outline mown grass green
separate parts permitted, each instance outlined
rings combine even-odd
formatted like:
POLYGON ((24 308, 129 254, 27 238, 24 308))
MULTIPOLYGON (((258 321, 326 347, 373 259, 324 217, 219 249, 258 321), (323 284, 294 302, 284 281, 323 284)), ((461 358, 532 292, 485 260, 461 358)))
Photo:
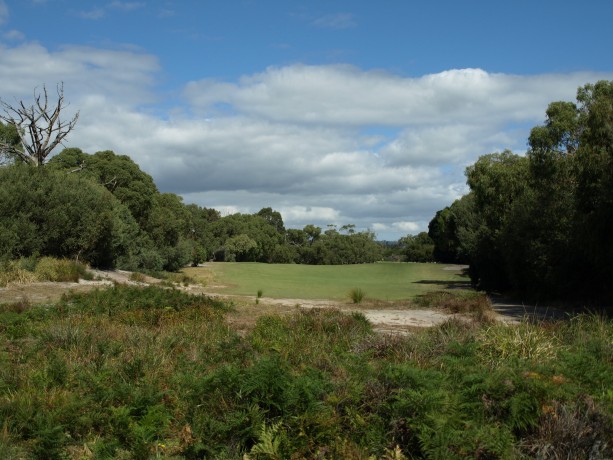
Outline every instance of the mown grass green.
POLYGON ((43 307, 0 304, 0 458, 70 459, 151 458, 281 459, 324 458, 361 459, 440 458, 611 458, 613 454, 613 366, 613 322, 597 316, 581 316, 557 324, 496 325, 452 319, 437 327, 416 332, 408 337, 375 334, 362 313, 344 314, 337 310, 299 310, 288 316, 264 316, 243 336, 224 320, 229 306, 202 296, 190 296, 174 289, 117 286, 106 290, 67 295, 59 303, 43 307))
POLYGON ((187 268, 183 271, 194 279, 206 280, 210 290, 215 292, 240 295, 251 295, 259 289, 264 290, 268 298, 326 299, 347 300, 348 294, 352 289, 359 288, 368 294, 368 298, 374 300, 399 300, 410 299, 430 291, 444 289, 450 287, 466 286, 469 282, 462 272, 462 267, 441 264, 413 263, 384 263, 353 265, 300 265, 245 263, 216 263, 201 267, 187 268), (211 271, 214 277, 211 282, 211 271))

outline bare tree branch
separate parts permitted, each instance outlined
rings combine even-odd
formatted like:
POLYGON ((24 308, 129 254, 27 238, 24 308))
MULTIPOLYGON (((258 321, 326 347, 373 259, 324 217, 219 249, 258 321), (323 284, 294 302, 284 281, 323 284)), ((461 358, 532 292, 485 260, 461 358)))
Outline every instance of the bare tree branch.
POLYGON ((16 127, 23 148, 23 152, 13 146, 0 145, 0 151, 8 153, 24 162, 37 166, 42 166, 49 155, 75 127, 79 116, 79 111, 68 121, 62 121, 60 117, 61 113, 67 106, 64 100, 64 92, 63 83, 57 85, 57 102, 54 107, 50 107, 47 89, 43 84, 42 93, 34 90, 34 104, 27 106, 21 100, 17 106, 13 106, 0 99, 0 104, 5 113, 0 115, 0 120, 16 127))

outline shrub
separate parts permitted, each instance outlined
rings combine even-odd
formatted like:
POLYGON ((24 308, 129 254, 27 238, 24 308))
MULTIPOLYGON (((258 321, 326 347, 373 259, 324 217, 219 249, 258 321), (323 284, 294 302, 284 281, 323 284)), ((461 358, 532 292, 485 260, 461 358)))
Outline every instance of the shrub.
POLYGON ((96 290, 86 293, 73 293, 64 295, 59 305, 62 310, 73 309, 86 312, 116 313, 124 311, 149 310, 160 309, 165 310, 178 311, 190 308, 197 308, 205 315, 216 316, 220 312, 227 309, 224 303, 203 295, 191 295, 175 289, 168 289, 155 286, 147 286, 143 287, 123 285, 116 285, 110 288, 102 290, 96 290))
POLYGON ((5 261, 0 264, 0 287, 3 287, 10 283, 27 283, 36 281, 37 279, 36 275, 30 271, 20 267, 19 261, 5 261))
POLYGON ((164 260, 161 254, 153 246, 151 242, 147 237, 139 236, 133 248, 126 253, 119 256, 117 260, 117 267, 124 270, 133 271, 139 270, 148 272, 158 272, 162 270, 164 265, 164 260))
POLYGON ((84 265, 76 261, 64 259, 57 259, 49 257, 42 257, 36 265, 35 270, 36 277, 41 281, 66 282, 77 282, 82 276, 86 274, 86 269, 84 265))

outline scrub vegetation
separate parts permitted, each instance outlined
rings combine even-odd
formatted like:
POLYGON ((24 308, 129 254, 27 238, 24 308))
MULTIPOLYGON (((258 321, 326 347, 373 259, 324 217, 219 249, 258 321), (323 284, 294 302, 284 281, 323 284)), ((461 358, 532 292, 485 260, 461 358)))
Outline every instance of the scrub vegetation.
MULTIPOLYGON (((585 315, 554 324, 523 323, 518 325, 457 319, 405 336, 376 334, 361 313, 346 314, 336 310, 298 310, 289 316, 262 316, 248 333, 239 335, 224 318, 233 306, 209 298, 160 287, 131 287, 118 285, 104 290, 69 295, 52 305, 4 304, 0 309, 0 458, 82 459, 87 458, 216 458, 225 459, 392 458, 609 458, 613 453, 612 415, 613 411, 613 323, 599 316, 585 315)), ((447 303, 459 305, 467 302, 475 308, 474 296, 448 294, 447 303)), ((433 294, 423 302, 438 302, 433 294)))

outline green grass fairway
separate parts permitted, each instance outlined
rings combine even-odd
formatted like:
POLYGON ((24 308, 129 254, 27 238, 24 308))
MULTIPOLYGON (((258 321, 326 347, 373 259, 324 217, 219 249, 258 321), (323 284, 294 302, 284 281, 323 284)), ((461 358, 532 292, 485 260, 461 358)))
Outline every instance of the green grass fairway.
POLYGON ((206 280, 212 291, 224 294, 251 295, 255 296, 259 290, 263 290, 263 296, 272 298, 327 299, 339 300, 348 299, 349 290, 360 287, 365 293, 367 298, 373 300, 403 300, 413 298, 428 291, 464 286, 468 283, 468 278, 462 275, 462 267, 442 264, 400 263, 383 263, 356 265, 328 266, 246 263, 213 263, 203 267, 184 269, 187 274, 198 280, 206 280), (216 284, 224 287, 215 288, 216 284))

